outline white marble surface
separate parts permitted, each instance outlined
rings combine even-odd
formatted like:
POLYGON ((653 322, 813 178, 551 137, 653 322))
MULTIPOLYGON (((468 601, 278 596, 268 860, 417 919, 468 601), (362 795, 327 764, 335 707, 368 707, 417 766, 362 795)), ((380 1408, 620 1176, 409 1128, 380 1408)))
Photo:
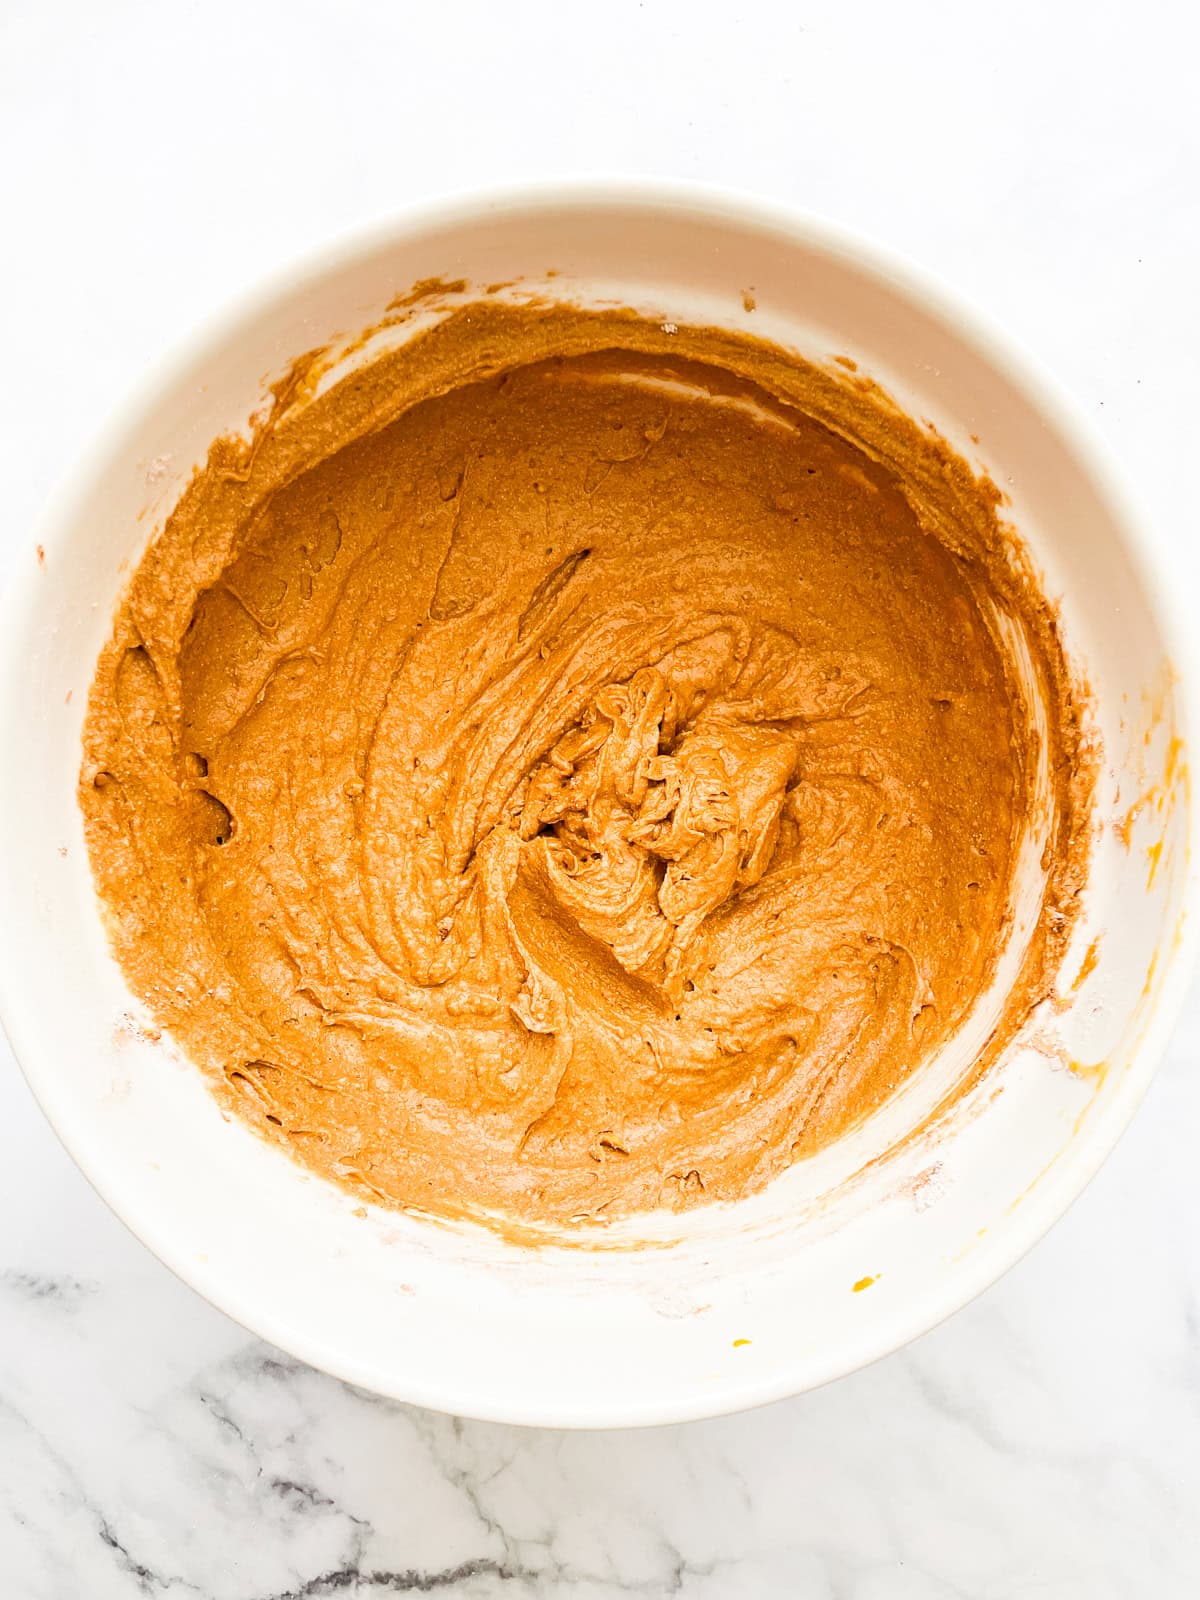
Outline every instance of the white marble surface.
MULTIPOLYGON (((832 4, 402 4, 397 0, 292 0, 288 3, 10 0, 0 9, 0 193, 5 381, 0 387, 0 561, 7 565, 57 476, 144 364, 243 284, 337 230, 439 189, 552 172, 651 171, 741 184, 827 212, 906 250, 968 291, 1057 370, 1133 477, 1185 584, 1197 585, 1195 372, 1200 368, 1200 127, 1194 114, 1198 13, 1182 4, 832 4)), ((65 1158, 0 1046, 0 1595, 17 1600, 123 1600, 141 1595, 236 1600, 415 1594, 836 1600, 1173 1600, 1200 1592, 1200 991, 1141 1114, 1109 1165, 1050 1238, 988 1295, 907 1351, 825 1391, 737 1419, 637 1434, 559 1435, 457 1421, 376 1401, 277 1355, 208 1308, 124 1233, 65 1158)), ((5 782, 20 782, 19 752, 5 752, 5 782)))

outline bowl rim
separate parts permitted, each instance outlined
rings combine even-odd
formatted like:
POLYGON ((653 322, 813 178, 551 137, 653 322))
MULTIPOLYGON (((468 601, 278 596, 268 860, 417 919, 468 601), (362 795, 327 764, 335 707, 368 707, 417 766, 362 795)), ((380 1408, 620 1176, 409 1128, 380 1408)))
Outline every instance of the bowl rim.
MULTIPOLYGON (((158 394, 279 301, 391 243, 500 215, 510 219, 568 210, 672 212, 805 246, 890 286, 987 362, 1049 421, 1111 511, 1172 665, 1185 742, 1200 728, 1200 654, 1159 550, 1101 434, 1039 360, 936 274, 846 226, 791 204, 724 186, 673 178, 599 176, 558 178, 466 189, 387 211, 278 266, 230 299, 150 365, 103 421, 15 546, 0 597, 0 704, 16 678, 16 645, 22 619, 35 604, 38 564, 22 557, 58 548, 84 492, 153 409, 158 394)), ((410 1403, 496 1422, 580 1429, 658 1425, 724 1415, 796 1395, 865 1367, 934 1328, 1001 1277, 1061 1218, 1095 1175, 1131 1121, 1158 1066, 1187 994, 1200 942, 1195 908, 1200 887, 1200 793, 1190 784, 1186 794, 1186 860, 1182 870, 1180 923, 1153 1008, 1104 1118, 1062 1156, 1017 1213, 949 1276, 941 1293, 919 1295, 823 1362, 780 1363, 761 1378, 726 1381, 688 1403, 598 1408, 583 1398, 569 1411, 472 1392, 469 1382, 451 1391, 415 1374, 401 1386, 340 1351, 331 1351, 291 1325, 281 1326, 268 1307, 246 1303, 225 1287, 220 1272, 185 1256, 143 1215, 106 1192, 106 1165, 54 1115, 54 1064, 38 1043, 36 1017, 24 1005, 12 940, 0 968, 0 1024, 37 1103, 80 1172, 130 1232, 183 1282, 249 1332, 350 1383, 410 1403)))

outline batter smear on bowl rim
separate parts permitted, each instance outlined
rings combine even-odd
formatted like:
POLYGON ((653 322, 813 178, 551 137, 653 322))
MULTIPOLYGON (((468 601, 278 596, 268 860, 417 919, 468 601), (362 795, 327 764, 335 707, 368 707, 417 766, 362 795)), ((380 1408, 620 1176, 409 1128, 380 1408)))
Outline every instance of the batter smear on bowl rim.
POLYGON ((1079 707, 1048 606, 990 483, 865 379, 735 334, 606 313, 482 302, 460 309, 311 398, 287 384, 250 439, 219 438, 135 570, 92 684, 80 787, 91 860, 116 954, 132 989, 207 1074, 219 1099, 313 1170, 396 1206, 556 1225, 743 1196, 859 1123, 947 1043, 987 989, 1012 925, 1017 854, 1035 829, 1041 841, 1041 910, 991 1043, 1010 1035, 1051 987, 1081 885, 1088 785, 1079 707))

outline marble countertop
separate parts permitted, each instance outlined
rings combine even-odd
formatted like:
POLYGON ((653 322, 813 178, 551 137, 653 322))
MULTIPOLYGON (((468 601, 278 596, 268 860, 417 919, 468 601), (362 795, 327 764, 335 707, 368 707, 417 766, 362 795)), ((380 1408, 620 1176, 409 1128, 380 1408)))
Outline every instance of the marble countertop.
MULTIPOLYGON (((810 207, 880 237, 948 277, 1040 355, 1103 430, 1186 585, 1200 581, 1194 494, 1200 243, 1200 126, 1193 111, 1200 14, 1176 3, 951 5, 533 3, 419 8, 378 0, 275 3, 12 0, 0 12, 0 190, 6 380, 0 388, 0 570, 25 541, 45 494, 145 364, 241 287, 338 230, 447 188, 553 173, 650 172, 732 183, 810 207)), ((1175 1600, 1200 1591, 1200 989, 1195 990, 1149 1099, 1113 1158, 1054 1233, 988 1294, 909 1349, 825 1390, 738 1418, 639 1433, 559 1434, 461 1421, 374 1399, 279 1355, 209 1308, 124 1232, 65 1157, 0 1044, 0 1594, 15 1600, 265 1600, 428 1593, 466 1597, 680 1595, 690 1600, 1175 1600)), ((4 781, 20 782, 20 752, 8 752, 4 781)))

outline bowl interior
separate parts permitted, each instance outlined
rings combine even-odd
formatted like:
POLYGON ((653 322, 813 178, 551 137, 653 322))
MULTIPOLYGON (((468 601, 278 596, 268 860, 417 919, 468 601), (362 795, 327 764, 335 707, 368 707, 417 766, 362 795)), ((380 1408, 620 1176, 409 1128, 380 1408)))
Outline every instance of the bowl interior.
POLYGON ((1190 825, 1180 684, 1130 522, 1091 454, 1041 385, 905 273, 809 224, 670 191, 642 196, 605 192, 473 203, 400 224, 265 293, 171 364, 77 474, 38 536, 45 554, 14 579, 0 636, 0 738, 22 754, 22 776, 2 796, 3 1015, 15 1049, 57 1131, 102 1195, 155 1252, 224 1310, 298 1356, 378 1391, 472 1415, 571 1425, 630 1423, 708 1414, 807 1388, 895 1348, 986 1285, 1058 1216, 1113 1144, 1143 1089, 1167 1009, 1158 1003, 1179 960, 1190 825), (146 1027, 108 953, 88 870, 75 789, 86 691, 124 578, 217 433, 245 425, 268 379, 300 351, 372 324, 397 292, 432 276, 481 286, 501 282, 591 304, 622 303, 667 320, 715 323, 775 339, 817 360, 847 355, 994 477, 1062 610, 1067 648, 1090 678, 1104 755, 1088 900, 1063 977, 1064 991, 940 1128, 903 1140, 937 1098, 937 1074, 923 1074, 865 1127, 747 1201, 641 1225, 644 1249, 621 1248, 629 1229, 603 1235, 604 1248, 517 1248, 484 1231, 374 1210, 312 1178, 218 1111, 198 1072, 146 1027))

